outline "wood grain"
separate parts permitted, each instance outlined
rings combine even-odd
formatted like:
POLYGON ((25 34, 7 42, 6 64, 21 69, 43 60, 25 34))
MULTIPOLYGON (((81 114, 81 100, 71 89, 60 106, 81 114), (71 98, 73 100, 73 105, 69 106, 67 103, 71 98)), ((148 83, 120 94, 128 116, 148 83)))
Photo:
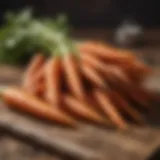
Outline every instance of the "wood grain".
POLYGON ((65 129, 60 127, 49 124, 44 123, 26 116, 24 116, 2 107, 1 104, 0 121, 0 128, 15 136, 32 144, 36 144, 42 148, 58 153, 60 155, 64 155, 73 159, 81 159, 88 160, 93 159, 102 160, 108 157, 112 157, 108 160, 116 160, 120 155, 124 159, 130 158, 130 160, 134 159, 139 160, 145 159, 147 157, 160 145, 160 129, 152 128, 134 128, 134 127, 127 131, 123 132, 118 132, 110 130, 94 127, 96 126, 80 125, 79 124, 79 128, 76 130, 65 129))

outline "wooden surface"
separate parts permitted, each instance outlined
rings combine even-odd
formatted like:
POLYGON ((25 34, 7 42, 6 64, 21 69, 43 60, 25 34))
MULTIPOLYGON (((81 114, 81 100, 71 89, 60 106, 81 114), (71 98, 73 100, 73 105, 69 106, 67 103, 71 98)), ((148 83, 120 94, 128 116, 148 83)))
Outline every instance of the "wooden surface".
POLYGON ((80 124, 77 129, 72 129, 64 128, 47 124, 42 122, 16 113, 12 111, 5 108, 1 108, 0 117, 0 128, 7 132, 12 133, 12 135, 15 135, 22 140, 31 144, 35 144, 43 148, 53 152, 56 151, 60 157, 60 155, 63 155, 66 157, 75 159, 92 160, 105 160, 106 158, 110 160, 116 160, 120 157, 125 160, 141 160, 145 159, 153 153, 157 149, 160 144, 160 129, 156 128, 147 127, 143 128, 133 127, 126 131, 117 131, 104 129, 90 125, 84 124, 80 124))
MULTIPOLYGON (((80 159, 117 160, 121 159, 124 160, 147 160, 147 159, 160 144, 160 119, 159 117, 160 109, 159 105, 149 113, 148 117, 152 123, 152 127, 138 128, 132 128, 131 130, 123 132, 109 130, 100 128, 90 125, 85 125, 80 124, 77 130, 63 128, 49 124, 43 122, 7 109, 3 104, 0 104, 1 108, 0 115, 0 126, 1 130, 0 135, 0 145, 3 146, 0 152, 0 159, 13 160, 21 159, 28 160, 32 159, 36 160, 46 160, 57 159, 57 160, 74 158, 75 159, 80 159), (153 128, 153 124, 155 125, 153 128)), ((151 65, 153 69, 153 74, 148 78, 147 85, 151 90, 160 91, 160 48, 156 43, 158 44, 158 40, 152 45, 133 49, 137 51, 137 55, 151 65)), ((13 84, 18 84, 22 78, 23 68, 18 68, 11 66, 0 66, 0 85, 13 84)))

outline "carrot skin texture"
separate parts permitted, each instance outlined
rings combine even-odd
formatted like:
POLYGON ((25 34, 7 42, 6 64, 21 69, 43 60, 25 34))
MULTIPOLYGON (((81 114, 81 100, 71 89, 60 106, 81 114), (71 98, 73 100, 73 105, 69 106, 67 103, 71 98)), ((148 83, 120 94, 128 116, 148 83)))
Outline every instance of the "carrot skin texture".
POLYGON ((105 114, 106 115, 110 118, 112 122, 116 124, 117 126, 118 127, 122 129, 126 129, 127 127, 127 123, 123 119, 117 110, 108 97, 105 93, 102 92, 104 91, 95 90, 93 91, 94 96, 101 107, 102 111, 103 110, 105 114))
POLYGON ((137 87, 137 86, 130 84, 132 85, 122 82, 124 81, 118 80, 117 81, 117 82, 113 84, 114 87, 121 91, 123 95, 127 97, 131 100, 135 102, 141 106, 142 108, 147 109, 149 108, 149 99, 146 99, 146 96, 143 94, 141 92, 137 87))
POLYGON ((27 93, 23 90, 16 87, 11 87, 13 88, 8 88, 4 90, 2 94, 2 98, 9 106, 25 112, 37 117, 55 122, 57 122, 61 124, 68 125, 74 127, 75 127, 75 120, 73 119, 69 116, 64 113, 60 110, 55 107, 56 108, 54 108, 47 103, 44 102, 32 95, 28 93, 27 93))
POLYGON ((33 84, 35 84, 40 81, 43 80, 44 80, 44 69, 46 65, 46 61, 43 65, 44 66, 40 66, 42 67, 35 73, 33 81, 33 84))
POLYGON ((67 83, 69 87, 69 89, 72 93, 76 97, 81 100, 85 98, 85 94, 84 87, 82 83, 81 77, 79 71, 79 61, 75 58, 78 58, 73 56, 74 55, 65 55, 63 58, 63 67, 67 83))
POLYGON ((145 124, 145 122, 142 115, 135 109, 129 105, 129 103, 117 92, 112 90, 111 93, 111 98, 112 96, 111 100, 113 100, 113 103, 114 101, 119 109, 120 110, 126 112, 136 123, 141 124, 145 124))
POLYGON ((83 63, 85 63, 94 68, 102 72, 102 74, 103 72, 106 78, 112 78, 110 77, 114 78, 115 76, 118 77, 123 80, 127 82, 129 81, 128 77, 126 76, 124 72, 120 67, 113 64, 106 64, 99 59, 93 55, 90 55, 86 53, 82 53, 82 55, 81 55, 83 63))
POLYGON ((94 108, 90 106, 86 103, 78 100, 72 96, 67 94, 63 96, 63 100, 65 105, 66 105, 67 109, 68 109, 74 113, 74 114, 86 119, 90 120, 97 123, 110 125, 110 122, 109 122, 103 118, 104 117, 99 114, 93 109, 91 108, 94 108))
POLYGON ((88 65, 89 64, 82 63, 81 69, 84 76, 85 78, 86 76, 86 79, 90 80, 92 83, 101 88, 106 88, 107 87, 106 83, 100 73, 96 70, 88 65))
POLYGON ((60 104, 61 87, 61 61, 60 57, 56 56, 52 58, 48 61, 48 64, 46 64, 45 69, 45 74, 44 79, 45 77, 45 86, 46 88, 45 95, 44 95, 47 102, 52 105, 55 106, 61 105, 60 104))
POLYGON ((117 54, 118 50, 119 49, 115 49, 111 47, 107 47, 102 45, 98 43, 90 42, 86 43, 86 42, 83 44, 79 45, 79 50, 82 52, 86 52, 90 54, 95 55, 95 56, 103 58, 109 62, 115 63, 115 64, 119 63, 128 62, 126 61, 130 62, 134 60, 134 57, 130 54, 120 54, 122 53, 117 54))
POLYGON ((36 54, 31 60, 31 61, 28 66, 24 75, 23 85, 22 83, 23 88, 24 88, 28 91, 33 92, 34 86, 34 82, 33 84, 34 80, 34 77, 38 70, 40 69, 44 62, 45 58, 40 54, 36 54))

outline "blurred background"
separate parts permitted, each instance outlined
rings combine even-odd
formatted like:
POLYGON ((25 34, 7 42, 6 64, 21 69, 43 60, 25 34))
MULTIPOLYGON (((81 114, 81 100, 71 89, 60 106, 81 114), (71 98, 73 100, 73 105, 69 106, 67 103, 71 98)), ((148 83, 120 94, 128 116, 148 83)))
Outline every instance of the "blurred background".
POLYGON ((129 17, 134 19, 146 28, 151 28, 156 27, 156 28, 160 26, 160 20, 159 13, 160 15, 159 4, 158 0, 122 0, 89 0, 85 1, 81 0, 40 0, 42 1, 36 0, 13 0, 15 1, 9 0, 0 0, 0 8, 1 24, 3 21, 3 13, 8 10, 16 10, 25 6, 32 6, 34 9, 37 15, 44 15, 55 16, 57 13, 62 12, 66 13, 69 17, 70 22, 73 26, 78 27, 84 28, 89 27, 104 27, 108 28, 115 27, 125 19, 129 17))

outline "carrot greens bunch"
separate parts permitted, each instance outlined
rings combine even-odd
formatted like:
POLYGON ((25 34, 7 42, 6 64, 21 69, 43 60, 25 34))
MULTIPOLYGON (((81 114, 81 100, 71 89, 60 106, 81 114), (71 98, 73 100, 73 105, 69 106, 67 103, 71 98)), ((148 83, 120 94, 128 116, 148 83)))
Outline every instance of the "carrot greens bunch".
POLYGON ((67 19, 65 15, 61 15, 54 19, 48 18, 41 19, 35 18, 33 17, 32 10, 30 9, 24 9, 26 10, 22 10, 20 13, 14 14, 16 13, 7 13, 5 17, 5 23, 0 29, 0 63, 17 64, 27 62, 29 58, 31 58, 33 54, 37 51, 42 51, 44 54, 49 55, 54 52, 58 50, 58 52, 65 52, 62 50, 68 51, 72 50, 73 43, 69 36, 69 27, 67 23, 67 19))

